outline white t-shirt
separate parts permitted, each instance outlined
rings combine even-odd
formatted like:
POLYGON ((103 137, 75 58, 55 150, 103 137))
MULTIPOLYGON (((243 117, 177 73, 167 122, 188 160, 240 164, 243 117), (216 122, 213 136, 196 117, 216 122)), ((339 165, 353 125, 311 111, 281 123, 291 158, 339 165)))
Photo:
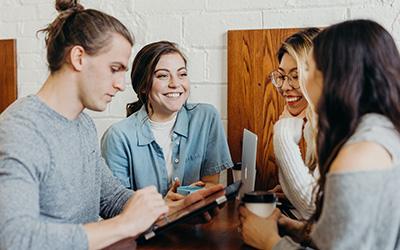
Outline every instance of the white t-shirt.
POLYGON ((172 120, 165 122, 155 122, 151 120, 150 121, 150 126, 154 135, 156 141, 158 145, 162 148, 164 156, 165 161, 165 165, 168 173, 168 186, 171 187, 172 183, 173 166, 172 159, 172 153, 173 147, 172 134, 176 120, 177 116, 175 116, 172 120))

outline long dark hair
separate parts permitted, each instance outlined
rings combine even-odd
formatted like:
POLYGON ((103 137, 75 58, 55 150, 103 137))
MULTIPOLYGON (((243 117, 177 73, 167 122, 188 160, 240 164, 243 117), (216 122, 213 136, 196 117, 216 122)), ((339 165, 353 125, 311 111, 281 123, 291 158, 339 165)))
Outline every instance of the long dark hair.
POLYGON ((132 103, 128 103, 126 108, 127 110, 127 117, 139 110, 144 104, 146 111, 149 115, 152 109, 149 100, 149 94, 152 88, 154 71, 157 64, 162 56, 167 54, 176 53, 180 55, 184 61, 186 66, 187 61, 183 55, 178 48, 176 44, 168 41, 161 41, 153 43, 147 45, 140 50, 133 61, 131 75, 131 81, 133 89, 137 95, 138 101, 132 103))
POLYGON ((324 30, 313 40, 314 44, 313 54, 317 67, 323 74, 323 85, 320 100, 317 105, 318 121, 317 150, 321 177, 318 181, 318 188, 316 200, 317 206, 316 212, 309 222, 315 222, 321 214, 327 172, 329 171, 331 164, 344 144, 353 133, 359 124, 362 116, 368 113, 377 113, 386 116, 400 133, 400 55, 390 34, 381 26, 375 22, 368 20, 353 20, 334 25, 324 30))
POLYGON ((59 14, 55 20, 45 28, 38 31, 46 34, 45 38, 47 50, 47 59, 50 72, 55 72, 59 70, 66 61, 68 54, 72 47, 78 45, 82 46, 89 55, 95 55, 108 49, 108 44, 114 33, 121 34, 133 47, 133 36, 128 30, 120 21, 113 17, 100 11, 92 9, 85 9, 79 2, 79 0, 56 0, 55 7, 59 14))

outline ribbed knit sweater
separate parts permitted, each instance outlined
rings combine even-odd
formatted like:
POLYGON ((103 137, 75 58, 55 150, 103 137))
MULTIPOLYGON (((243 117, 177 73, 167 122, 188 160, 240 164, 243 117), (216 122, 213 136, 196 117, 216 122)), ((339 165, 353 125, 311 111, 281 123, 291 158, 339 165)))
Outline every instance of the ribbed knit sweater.
MULTIPOLYGON (((308 219, 315 212, 315 201, 312 194, 314 186, 316 185, 316 180, 319 176, 319 172, 310 173, 309 168, 305 164, 302 158, 301 152, 298 144, 301 138, 303 129, 303 119, 297 118, 286 118, 277 121, 274 126, 274 135, 273 140, 275 156, 279 169, 279 181, 285 195, 304 219, 308 219)), ((304 135, 307 145, 306 155, 310 153, 309 140, 310 123, 307 122, 304 129, 304 135)))

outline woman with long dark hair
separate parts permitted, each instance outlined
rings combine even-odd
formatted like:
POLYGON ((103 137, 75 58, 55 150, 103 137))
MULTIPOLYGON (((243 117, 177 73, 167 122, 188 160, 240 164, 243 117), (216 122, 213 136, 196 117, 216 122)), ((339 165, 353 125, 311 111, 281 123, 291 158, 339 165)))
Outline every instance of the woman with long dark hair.
POLYGON ((320 249, 395 249, 399 247, 400 228, 400 194, 399 190, 400 164, 400 55, 390 34, 381 26, 373 21, 363 20, 353 20, 334 25, 321 32, 314 40, 314 48, 308 59, 308 77, 305 88, 318 114, 318 125, 317 146, 320 175, 316 201, 317 210, 308 223, 296 222, 282 216, 277 209, 269 218, 262 221, 243 207, 240 208, 241 218, 243 228, 242 235, 245 242, 258 248, 269 249, 297 249, 301 246, 293 241, 320 249), (277 228, 282 233, 292 236, 280 238, 277 228), (257 233, 262 228, 264 233, 257 233))
POLYGON ((138 100, 127 105, 127 118, 111 126, 105 133, 102 139, 102 154, 114 175, 128 188, 135 190, 151 185, 155 185, 160 193, 173 200, 185 197, 175 192, 178 185, 213 185, 219 183, 219 173, 233 165, 221 120, 217 110, 211 104, 197 104, 187 103, 190 91, 190 84, 186 59, 174 43, 166 41, 161 41, 146 45, 139 51, 134 60, 132 67, 131 80, 133 89, 137 95, 138 100))

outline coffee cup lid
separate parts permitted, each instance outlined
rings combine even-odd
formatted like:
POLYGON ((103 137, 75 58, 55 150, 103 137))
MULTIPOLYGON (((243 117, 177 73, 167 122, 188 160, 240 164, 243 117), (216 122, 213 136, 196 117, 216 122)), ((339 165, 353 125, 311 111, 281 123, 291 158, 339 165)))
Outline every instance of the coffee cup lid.
POLYGON ((253 192, 249 192, 245 193, 242 199, 242 202, 255 203, 269 203, 276 202, 277 200, 274 193, 269 192, 265 191, 251 191, 253 192))
POLYGON ((240 162, 236 162, 238 163, 235 163, 232 169, 235 170, 241 170, 242 163, 240 162))

